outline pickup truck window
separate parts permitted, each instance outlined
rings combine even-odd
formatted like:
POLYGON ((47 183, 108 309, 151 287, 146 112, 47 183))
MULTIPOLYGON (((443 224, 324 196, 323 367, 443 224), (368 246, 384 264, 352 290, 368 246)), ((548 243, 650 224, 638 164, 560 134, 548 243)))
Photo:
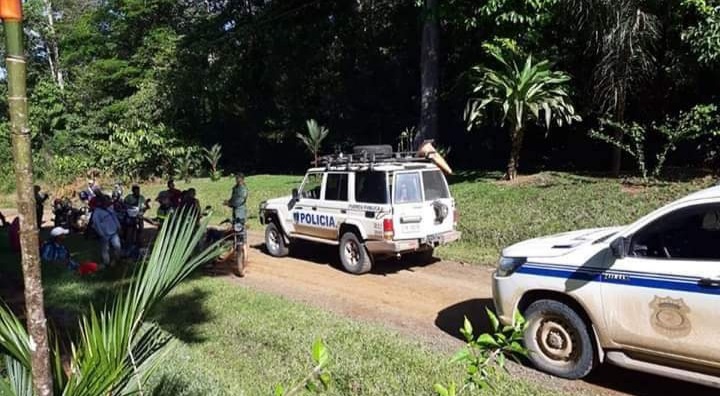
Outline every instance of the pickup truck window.
POLYGON ((720 249, 717 244, 720 240, 720 204, 704 204, 680 209, 666 215, 654 221, 639 231, 632 237, 631 248, 631 254, 642 257, 685 260, 709 260, 720 261, 720 249))

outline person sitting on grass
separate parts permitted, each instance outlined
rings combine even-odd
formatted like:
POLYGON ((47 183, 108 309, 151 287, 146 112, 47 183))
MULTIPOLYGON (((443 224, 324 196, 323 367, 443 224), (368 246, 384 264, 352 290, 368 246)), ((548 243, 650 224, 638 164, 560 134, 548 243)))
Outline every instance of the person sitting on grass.
POLYGON ((79 267, 78 263, 73 260, 67 247, 63 244, 65 236, 69 234, 69 230, 61 227, 54 227, 50 233, 50 239, 44 242, 40 250, 41 257, 42 261, 47 263, 64 265, 71 270, 77 270, 79 267))

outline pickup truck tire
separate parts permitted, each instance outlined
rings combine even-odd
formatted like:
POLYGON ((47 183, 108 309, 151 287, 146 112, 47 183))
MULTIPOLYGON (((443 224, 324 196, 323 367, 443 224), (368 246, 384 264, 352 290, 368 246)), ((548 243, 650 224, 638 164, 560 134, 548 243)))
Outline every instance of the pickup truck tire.
POLYGON ((589 374, 596 364, 596 355, 592 337, 588 324, 574 309, 559 301, 546 299, 533 302, 526 310, 524 314, 528 324, 524 336, 525 345, 529 352, 529 359, 538 369, 559 377, 570 379, 577 379, 582 378, 589 374))
POLYGON ((353 231, 348 231, 342 235, 339 246, 339 254, 341 263, 344 269, 349 272, 355 274, 361 274, 369 272, 372 267, 372 258, 367 249, 358 236, 353 231))
POLYGON ((288 255, 289 251, 287 246, 282 232, 276 224, 275 222, 271 222, 266 226, 265 235, 265 245, 267 250, 269 254, 275 257, 284 257, 288 255))

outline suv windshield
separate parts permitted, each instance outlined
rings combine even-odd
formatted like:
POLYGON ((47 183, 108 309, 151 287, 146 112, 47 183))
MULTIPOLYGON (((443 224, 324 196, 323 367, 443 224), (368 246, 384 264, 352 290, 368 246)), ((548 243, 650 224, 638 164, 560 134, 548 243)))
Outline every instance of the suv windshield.
POLYGON ((387 204, 389 200, 386 179, 386 173, 377 171, 368 171, 364 172, 359 172, 355 173, 355 201, 361 203, 387 204))

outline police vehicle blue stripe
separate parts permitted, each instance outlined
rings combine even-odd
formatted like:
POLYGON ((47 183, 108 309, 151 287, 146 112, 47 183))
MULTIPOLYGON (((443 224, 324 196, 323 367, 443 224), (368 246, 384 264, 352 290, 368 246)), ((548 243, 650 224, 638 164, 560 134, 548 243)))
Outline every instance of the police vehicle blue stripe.
POLYGON ((610 269, 611 270, 604 269, 599 267, 585 266, 578 267, 574 266, 559 264, 537 263, 529 263, 525 265, 529 265, 536 266, 542 268, 550 268, 573 271, 578 270, 600 272, 608 272, 643 277, 667 279, 684 280, 694 282, 698 280, 698 277, 679 275, 674 275, 659 273, 652 273, 635 271, 610 269))
POLYGON ((525 264, 519 268, 516 272, 521 274, 552 277, 590 282, 601 282, 636 287, 654 288, 658 289, 689 292, 694 293, 720 295, 720 288, 708 287, 698 284, 699 278, 695 278, 694 282, 689 282, 690 279, 686 280, 679 280, 668 277, 664 278, 655 274, 651 277, 643 277, 623 274, 622 272, 608 271, 587 270, 580 268, 564 269, 560 269, 556 267, 543 267, 533 264, 525 264), (620 275, 620 277, 614 277, 611 275, 620 275))

